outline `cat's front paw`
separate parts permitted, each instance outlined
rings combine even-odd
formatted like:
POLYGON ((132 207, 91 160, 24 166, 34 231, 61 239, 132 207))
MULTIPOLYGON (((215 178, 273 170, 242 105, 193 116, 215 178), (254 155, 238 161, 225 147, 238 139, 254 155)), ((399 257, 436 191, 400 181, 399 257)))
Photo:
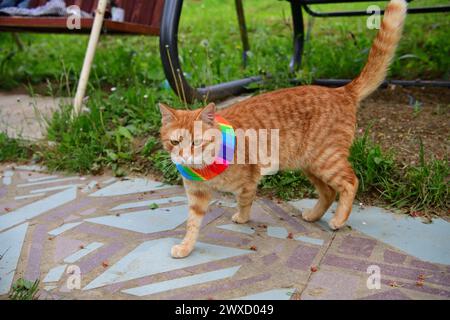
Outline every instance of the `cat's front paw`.
POLYGON ((317 216, 312 209, 307 209, 309 208, 302 210, 302 216, 303 220, 307 221, 308 222, 314 222, 319 220, 321 216, 317 216))
POLYGON ((171 254, 173 258, 182 258, 186 257, 192 252, 193 248, 187 246, 187 245, 180 244, 178 245, 174 245, 171 249, 171 254))
POLYGON ((235 213, 232 217, 232 221, 239 224, 243 224, 248 222, 249 218, 247 217, 242 216, 240 213, 241 212, 239 212, 235 213))
POLYGON ((346 221, 338 221, 334 216, 329 222, 329 227, 333 230, 337 230, 343 227, 344 226, 346 221))

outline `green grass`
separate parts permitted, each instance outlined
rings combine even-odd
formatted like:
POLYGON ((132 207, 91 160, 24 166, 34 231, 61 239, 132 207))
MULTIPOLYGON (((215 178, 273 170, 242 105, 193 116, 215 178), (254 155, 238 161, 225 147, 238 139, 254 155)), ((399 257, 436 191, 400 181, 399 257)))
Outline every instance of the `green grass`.
POLYGON ((349 159, 359 180, 359 192, 367 192, 382 188, 386 181, 389 180, 395 171, 394 156, 392 152, 387 153, 382 151, 381 146, 374 143, 369 137, 369 132, 370 128, 367 128, 362 137, 357 137, 351 146, 349 159))
POLYGON ((37 299, 37 295, 39 288, 39 280, 33 281, 26 280, 22 278, 19 278, 13 285, 10 292, 9 297, 12 300, 35 300, 37 299))
POLYGON ((5 133, 0 132, 0 162, 13 161, 23 161, 27 160, 31 157, 33 153, 32 148, 29 144, 23 141, 16 139, 12 139, 8 137, 5 133))
MULTIPOLYGON (((247 69, 242 69, 240 36, 233 2, 220 0, 191 1, 186 1, 183 10, 180 32, 180 53, 184 70, 195 85, 207 85, 251 75, 269 72, 274 78, 274 82, 281 86, 285 82, 278 82, 288 77, 287 69, 292 49, 290 10, 288 1, 260 0, 245 0, 245 8, 252 54, 247 69)), ((25 84, 36 85, 50 81, 59 83, 53 90, 64 92, 74 90, 87 42, 87 36, 56 35, 20 35, 26 49, 20 52, 9 33, 0 33, 0 88, 12 88, 25 84)), ((370 46, 376 31, 365 28, 365 17, 314 19, 309 40, 306 45, 302 70, 297 74, 307 79, 311 77, 355 77, 364 64, 370 46)), ((151 87, 164 92, 161 86, 164 76, 160 63, 157 37, 119 37, 103 36, 98 49, 91 80, 91 90, 95 91, 99 88, 129 86, 151 87)), ((408 15, 403 38, 399 47, 397 57, 391 68, 391 76, 409 79, 424 78, 435 78, 448 79, 450 75, 450 61, 448 57, 450 42, 447 32, 450 26, 449 14, 408 15)), ((366 9, 366 4, 357 4, 316 6, 317 10, 334 9, 366 9)), ((445 4, 445 0, 416 0, 411 6, 445 4)), ((313 19, 305 16, 308 23, 313 19)), ((379 2, 381 8, 386 2, 379 2)))
POLYGON ((400 173, 397 172, 392 178, 386 179, 382 185, 382 197, 392 206, 398 208, 405 208, 409 211, 419 211, 432 212, 436 213, 438 209, 443 209, 448 211, 450 208, 449 179, 450 175, 450 167, 447 159, 443 160, 436 159, 426 160, 423 145, 420 141, 420 161, 418 165, 414 166, 409 166, 400 173))
POLYGON ((314 192, 314 188, 304 174, 300 171, 285 171, 281 172, 276 173, 278 174, 263 177, 260 183, 260 189, 263 195, 272 195, 276 197, 284 200, 288 200, 302 198, 311 196, 314 192))
MULTIPOLYGON (((0 161, 26 160, 33 154, 51 169, 96 174, 110 168, 118 177, 133 172, 158 174, 166 181, 179 184, 180 178, 167 153, 161 150, 159 139, 160 115, 156 104, 161 101, 176 107, 184 107, 182 103, 167 86, 160 62, 158 38, 137 36, 123 37, 102 36, 92 71, 88 91, 87 111, 74 121, 70 120, 70 106, 64 106, 49 119, 48 146, 37 148, 0 135, 0 161)), ((194 86, 209 85, 257 74, 270 74, 271 78, 260 90, 266 90, 289 86, 288 66, 292 48, 290 11, 288 2, 269 0, 245 0, 245 7, 251 47, 251 55, 247 68, 242 68, 240 36, 233 1, 213 0, 196 1, 188 0, 184 4, 179 38, 180 58, 187 77, 194 86)), ((19 34, 26 49, 20 51, 8 33, 0 33, 0 89, 6 90, 21 87, 31 91, 57 96, 73 96, 88 40, 87 36, 19 34)), ((385 152, 365 136, 354 141, 350 159, 360 180, 360 194, 374 193, 395 207, 438 208, 442 211, 448 210, 448 182, 442 176, 448 175, 448 162, 435 160, 403 170, 393 159, 393 155, 385 152)), ((306 46, 302 68, 294 75, 306 82, 318 77, 352 78, 356 76, 365 63, 369 49, 376 32, 365 27, 365 17, 349 18, 315 19, 307 17, 305 23, 313 26, 306 46)), ((390 77, 409 79, 450 79, 450 43, 448 14, 408 15, 404 34, 390 72, 390 77)), ((286 199, 310 195, 314 191, 306 178, 297 172, 285 172, 262 179, 261 187, 262 192, 286 199)), ((351 4, 338 7, 342 9, 365 9, 366 4, 351 4)), ((418 1, 414 5, 446 4, 443 0, 418 1)), ((334 9, 334 5, 316 6, 317 10, 334 9)))

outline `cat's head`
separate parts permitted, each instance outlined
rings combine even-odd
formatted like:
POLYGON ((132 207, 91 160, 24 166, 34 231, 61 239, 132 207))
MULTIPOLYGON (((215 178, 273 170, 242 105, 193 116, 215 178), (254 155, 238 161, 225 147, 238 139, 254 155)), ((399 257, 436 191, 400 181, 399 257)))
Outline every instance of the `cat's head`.
POLYGON ((172 161, 176 163, 194 168, 201 168, 212 163, 220 147, 221 141, 220 131, 218 131, 215 121, 215 114, 216 108, 214 103, 209 103, 206 107, 194 110, 179 110, 171 108, 164 104, 160 103, 159 106, 162 117, 162 123, 160 133, 162 142, 164 149, 170 153, 172 161))

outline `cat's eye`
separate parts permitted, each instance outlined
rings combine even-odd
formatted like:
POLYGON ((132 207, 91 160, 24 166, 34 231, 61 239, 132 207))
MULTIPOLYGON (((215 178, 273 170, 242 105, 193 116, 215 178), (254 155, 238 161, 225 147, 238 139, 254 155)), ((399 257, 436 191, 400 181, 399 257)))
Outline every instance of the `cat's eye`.
POLYGON ((197 140, 194 140, 192 144, 194 145, 192 146, 199 146, 204 142, 200 139, 195 139, 197 140))
POLYGON ((170 143, 175 146, 178 145, 179 145, 180 142, 177 140, 170 140, 170 143))

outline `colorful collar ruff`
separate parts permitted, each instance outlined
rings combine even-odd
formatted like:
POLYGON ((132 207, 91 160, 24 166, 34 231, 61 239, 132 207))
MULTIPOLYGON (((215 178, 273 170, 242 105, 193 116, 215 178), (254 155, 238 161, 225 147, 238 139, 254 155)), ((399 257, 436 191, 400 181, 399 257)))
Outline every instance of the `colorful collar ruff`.
POLYGON ((189 180, 201 181, 210 180, 226 170, 229 165, 233 160, 235 147, 235 133, 233 128, 230 123, 216 114, 215 119, 222 134, 222 145, 216 158, 212 164, 200 169, 196 169, 178 164, 175 165, 183 177, 189 180))

